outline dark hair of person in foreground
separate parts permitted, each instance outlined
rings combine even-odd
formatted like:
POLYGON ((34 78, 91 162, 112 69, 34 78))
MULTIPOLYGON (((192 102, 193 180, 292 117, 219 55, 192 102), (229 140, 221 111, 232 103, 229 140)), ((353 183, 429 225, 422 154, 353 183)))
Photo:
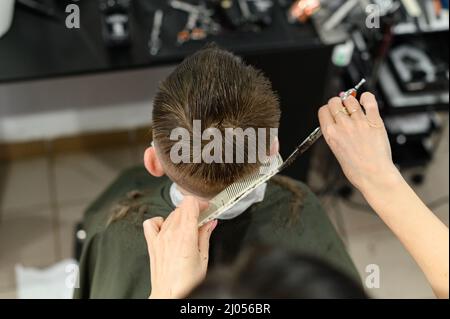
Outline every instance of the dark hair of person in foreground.
POLYGON ((264 247, 247 251, 232 265, 215 269, 208 274, 204 282, 191 292, 188 298, 210 298, 214 299, 227 298, 238 298, 289 299, 364 299, 368 298, 360 284, 355 282, 346 275, 329 265, 315 258, 279 249, 264 247))

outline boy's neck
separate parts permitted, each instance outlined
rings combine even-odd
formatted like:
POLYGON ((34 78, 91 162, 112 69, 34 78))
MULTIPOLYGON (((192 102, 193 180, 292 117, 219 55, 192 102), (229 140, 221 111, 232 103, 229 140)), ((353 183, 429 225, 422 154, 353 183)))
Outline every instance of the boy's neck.
MULTIPOLYGON (((267 183, 264 183, 253 190, 253 191, 223 213, 218 219, 224 219, 226 220, 235 218, 241 214, 254 204, 260 202, 264 200, 267 183)), ((172 203, 177 208, 182 201, 184 196, 191 195, 188 193, 183 194, 180 187, 177 184, 173 183, 170 188, 170 196, 172 203)), ((207 204, 209 203, 209 199, 199 198, 199 200, 203 201, 207 204)))

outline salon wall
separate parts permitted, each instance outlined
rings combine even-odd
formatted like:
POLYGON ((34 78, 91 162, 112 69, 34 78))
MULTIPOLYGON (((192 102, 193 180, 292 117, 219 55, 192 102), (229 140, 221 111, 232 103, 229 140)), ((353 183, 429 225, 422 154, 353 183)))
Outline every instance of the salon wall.
POLYGON ((151 118, 152 100, 159 82, 169 74, 173 67, 154 68, 131 71, 31 81, 7 84, 0 84, 0 142, 21 142, 55 138, 99 131, 109 131, 117 129, 127 129, 149 125, 151 118))

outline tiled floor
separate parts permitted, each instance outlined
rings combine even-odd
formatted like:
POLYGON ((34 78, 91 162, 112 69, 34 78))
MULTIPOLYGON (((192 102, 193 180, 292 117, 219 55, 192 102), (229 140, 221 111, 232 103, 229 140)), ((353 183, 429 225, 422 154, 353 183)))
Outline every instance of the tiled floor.
MULTIPOLYGON (((122 169, 141 162, 142 145, 129 147, 105 150, 83 154, 72 154, 50 158, 38 158, 8 163, 0 163, 0 298, 12 298, 16 297, 14 270, 14 264, 21 263, 26 266, 46 267, 64 258, 71 257, 73 242, 73 228, 85 208, 117 175, 122 169)), ((393 236, 376 215, 369 210, 357 209, 340 200, 330 205, 329 198, 322 198, 328 211, 344 240, 363 278, 366 276, 365 267, 370 264, 377 264, 380 268, 380 288, 367 290, 372 297, 396 298, 432 298, 433 294, 420 270, 398 241, 393 236)), ((436 160, 428 167, 426 183, 415 188, 425 201, 429 202, 449 193, 449 170, 448 127, 436 155, 436 160)), ((448 224, 449 214, 448 203, 435 210, 436 214, 448 224)), ((351 200, 363 203, 362 198, 357 194, 351 200)))
POLYGON ((50 157, 37 158, 6 163, 0 163, 0 298, 10 298, 16 296, 14 267, 18 262, 25 266, 44 267, 51 265, 60 260, 72 257, 73 249, 73 230, 75 225, 80 219, 85 208, 118 174, 123 169, 140 163, 141 159, 138 153, 143 147, 132 146, 123 148, 101 150, 91 153, 73 154, 50 157))

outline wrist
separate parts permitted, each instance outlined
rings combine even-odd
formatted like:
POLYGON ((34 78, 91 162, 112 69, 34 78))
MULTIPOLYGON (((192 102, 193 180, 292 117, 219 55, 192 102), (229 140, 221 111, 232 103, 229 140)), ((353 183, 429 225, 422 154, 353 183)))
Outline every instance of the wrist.
POLYGON ((388 193, 397 188, 397 187, 405 182, 402 176, 396 167, 392 163, 392 166, 387 167, 383 169, 381 173, 374 174, 368 178, 364 182, 359 189, 363 195, 369 202, 373 197, 384 196, 388 193))

